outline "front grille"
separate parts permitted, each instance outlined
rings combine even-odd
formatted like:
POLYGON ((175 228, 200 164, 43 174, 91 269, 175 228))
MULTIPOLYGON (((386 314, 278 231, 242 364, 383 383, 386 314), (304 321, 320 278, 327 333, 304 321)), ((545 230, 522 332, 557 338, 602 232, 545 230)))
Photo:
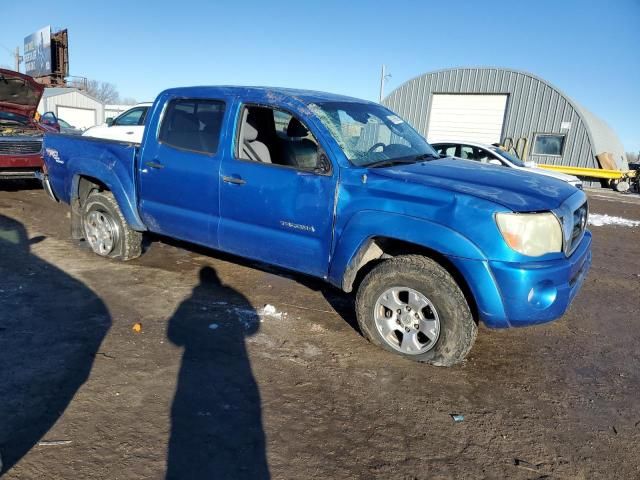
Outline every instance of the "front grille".
POLYGON ((12 140, 10 141, 0 141, 0 154, 11 155, 25 155, 36 154, 40 152, 42 147, 42 140, 28 140, 20 141, 12 140))
POLYGON ((569 238, 567 239, 569 248, 568 247, 569 252, 573 252, 579 243, 587 226, 588 216, 588 206, 586 202, 573 212, 572 219, 572 224, 569 238))

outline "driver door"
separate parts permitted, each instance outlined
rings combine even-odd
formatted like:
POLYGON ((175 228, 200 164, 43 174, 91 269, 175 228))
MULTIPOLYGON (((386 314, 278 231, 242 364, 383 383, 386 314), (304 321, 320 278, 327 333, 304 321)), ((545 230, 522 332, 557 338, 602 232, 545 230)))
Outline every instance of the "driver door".
POLYGON ((238 132, 233 155, 222 159, 220 175, 220 211, 219 240, 221 249, 246 257, 320 277, 327 276, 332 236, 337 175, 312 132, 293 113, 263 105, 243 105, 238 112, 238 132))

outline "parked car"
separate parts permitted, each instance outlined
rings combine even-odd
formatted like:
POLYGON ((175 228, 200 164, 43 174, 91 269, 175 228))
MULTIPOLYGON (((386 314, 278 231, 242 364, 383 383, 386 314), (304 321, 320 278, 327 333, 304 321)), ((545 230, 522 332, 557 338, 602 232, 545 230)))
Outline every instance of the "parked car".
POLYGON ((60 118, 58 118, 58 123, 60 127, 60 133, 68 134, 73 135, 81 135, 83 131, 80 129, 70 124, 64 120, 60 118))
POLYGON ((44 131, 53 131, 55 128, 37 123, 34 116, 44 88, 30 77, 14 71, 4 69, 0 69, 0 179, 33 178, 34 172, 42 168, 42 139, 44 131))
POLYGON ((491 145, 475 142, 443 141, 431 144, 440 154, 447 156, 470 160, 517 169, 558 179, 564 181, 577 188, 582 189, 582 182, 578 177, 557 172, 543 169, 536 166, 535 162, 526 162, 496 145, 491 145))
POLYGON ((87 136, 136 143, 140 143, 142 140, 146 116, 149 109, 153 103, 141 103, 122 113, 114 119, 108 117, 104 124, 87 129, 82 135, 87 136))
POLYGON ((241 87, 189 87, 163 91, 149 111, 142 145, 52 134, 45 137, 46 174, 40 176, 51 197, 71 205, 72 236, 85 239, 96 255, 126 261, 141 255, 143 232, 155 232, 321 278, 346 292, 356 291, 356 315, 363 334, 373 343, 410 359, 448 366, 464 360, 475 340, 478 320, 496 328, 538 324, 561 317, 579 290, 591 263, 591 234, 586 230, 588 209, 586 194, 557 179, 493 166, 440 158, 434 149, 402 119, 379 104, 337 95, 297 90, 241 87))

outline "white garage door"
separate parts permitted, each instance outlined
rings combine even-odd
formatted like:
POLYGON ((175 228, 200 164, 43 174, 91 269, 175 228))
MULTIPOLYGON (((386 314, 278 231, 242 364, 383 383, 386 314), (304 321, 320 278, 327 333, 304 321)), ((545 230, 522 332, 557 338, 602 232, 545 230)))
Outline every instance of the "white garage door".
POLYGON ((96 117, 97 113, 96 110, 62 106, 58 105, 57 108, 57 116, 73 126, 81 129, 85 129, 96 125, 96 117))
POLYGON ((507 99, 507 95, 448 94, 433 94, 432 99, 427 138, 429 142, 435 142, 449 140, 473 141, 490 144, 501 141, 501 136, 507 99))

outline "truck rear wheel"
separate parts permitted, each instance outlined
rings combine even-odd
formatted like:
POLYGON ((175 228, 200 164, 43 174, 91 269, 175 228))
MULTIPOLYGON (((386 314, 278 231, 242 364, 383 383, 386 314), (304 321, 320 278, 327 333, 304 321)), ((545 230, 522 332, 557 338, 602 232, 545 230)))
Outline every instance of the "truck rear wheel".
POLYGON ((357 320, 363 333, 370 342, 415 361, 424 362, 439 366, 450 366, 461 362, 470 351, 477 334, 477 327, 463 293, 451 275, 432 259, 418 255, 405 255, 384 261, 368 273, 358 289, 356 300, 357 320))
POLYGON ((82 223, 85 239, 93 251, 98 255, 119 260, 126 261, 139 257, 142 252, 142 233, 131 229, 127 223, 112 193, 108 191, 93 191, 88 196, 82 207, 82 223))

